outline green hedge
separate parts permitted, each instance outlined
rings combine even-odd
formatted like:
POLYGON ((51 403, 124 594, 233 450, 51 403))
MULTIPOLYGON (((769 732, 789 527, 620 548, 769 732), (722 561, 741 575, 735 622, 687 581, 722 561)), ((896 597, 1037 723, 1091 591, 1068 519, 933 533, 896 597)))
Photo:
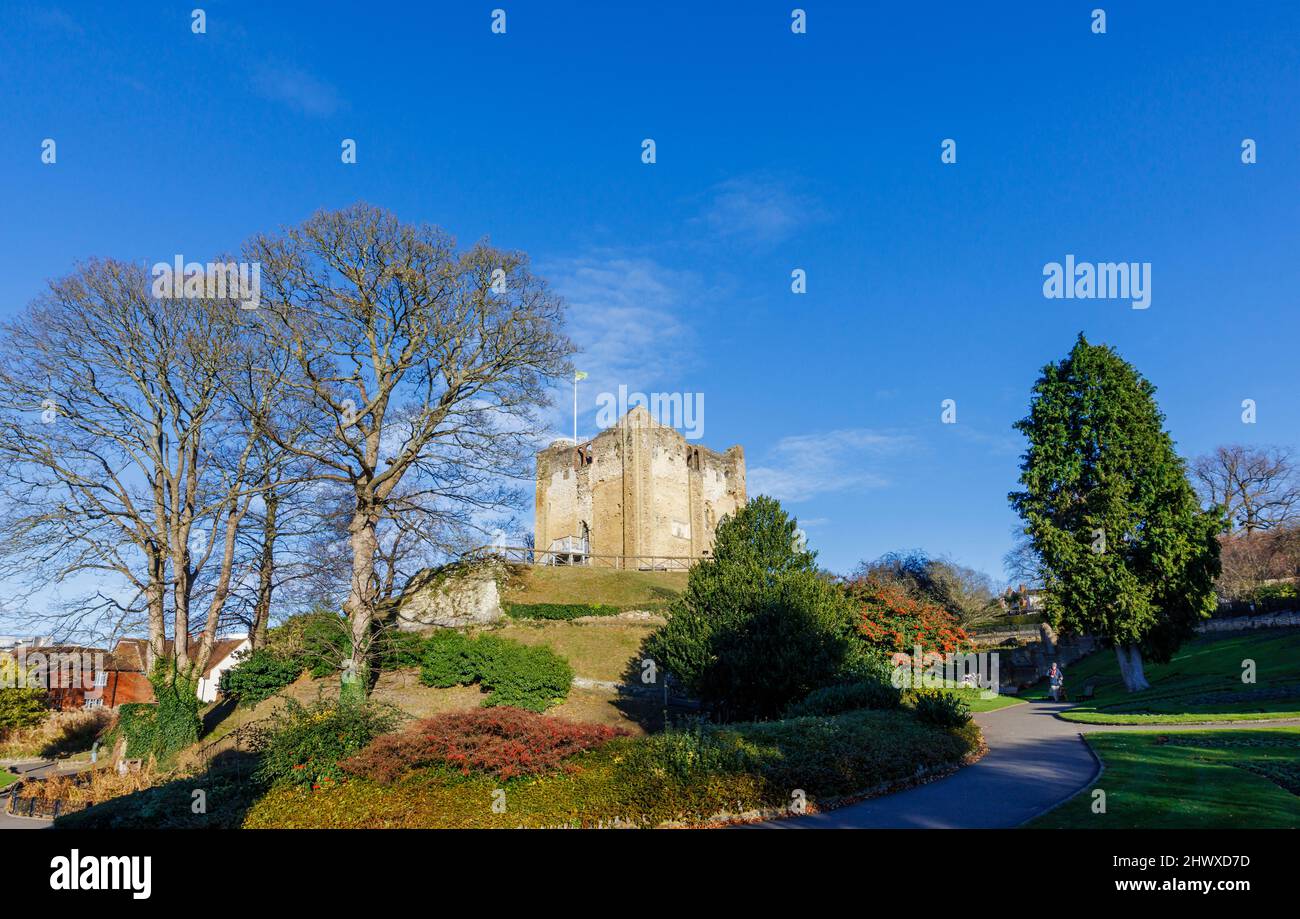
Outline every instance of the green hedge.
POLYGON ((887 681, 869 680, 828 686, 815 690, 802 700, 789 706, 786 711, 786 717, 817 716, 827 716, 857 709, 895 709, 900 707, 902 692, 887 681))
POLYGON ((282 659, 263 648, 255 651, 221 675, 220 690, 235 697, 241 707, 251 707, 272 696, 296 680, 306 666, 301 659, 282 659))
POLYGON ((428 640, 426 653, 421 666, 421 680, 426 686, 445 687, 479 683, 491 693, 484 704, 488 706, 508 705, 539 712, 566 700, 574 672, 565 660, 545 646, 531 647, 512 640, 486 635, 474 638, 449 630, 435 633, 428 640))
POLYGON ((1002 616, 991 622, 969 630, 972 635, 979 635, 980 633, 1001 631, 1010 628, 1016 628, 1031 625, 1036 625, 1045 621, 1046 617, 1043 613, 1030 613, 1020 615, 1002 616))
POLYGON ((520 603, 505 603, 504 607, 507 614, 513 618, 565 621, 588 616, 611 616, 619 614, 622 610, 618 607, 604 604, 565 604, 543 603, 528 604, 520 603))
POLYGON ((421 682, 425 685, 442 688, 473 683, 478 677, 479 664, 476 641, 462 633, 452 630, 439 630, 427 639, 425 654, 421 664, 421 682))

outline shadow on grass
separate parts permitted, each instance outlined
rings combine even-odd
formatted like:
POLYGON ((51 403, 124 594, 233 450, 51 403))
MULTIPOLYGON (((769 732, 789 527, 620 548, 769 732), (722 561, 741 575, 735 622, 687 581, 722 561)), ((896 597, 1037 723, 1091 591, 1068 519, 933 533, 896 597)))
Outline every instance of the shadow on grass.
POLYGON ((124 795, 59 818, 54 823, 54 829, 100 829, 161 828, 168 829, 239 828, 252 805, 265 793, 267 787, 253 776, 259 761, 255 754, 230 749, 216 755, 202 774, 172 780, 145 790, 124 795))
POLYGON ((620 687, 617 698, 612 704, 621 713, 649 733, 662 731, 689 715, 698 715, 701 709, 699 704, 685 698, 681 687, 677 686, 663 668, 647 669, 646 664, 651 659, 647 646, 651 636, 647 636, 640 644, 636 653, 628 662, 620 678, 620 687), (663 693, 666 679, 669 692, 663 693), (647 682, 646 676, 653 677, 647 682))

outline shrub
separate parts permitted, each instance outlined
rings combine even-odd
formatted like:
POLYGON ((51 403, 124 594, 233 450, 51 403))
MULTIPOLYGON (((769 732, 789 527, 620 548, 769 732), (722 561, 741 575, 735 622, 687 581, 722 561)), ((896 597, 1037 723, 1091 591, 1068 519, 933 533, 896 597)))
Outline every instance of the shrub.
POLYGON ((639 738, 628 748, 622 759, 627 772, 647 774, 688 783, 700 780, 710 775, 742 773, 753 766, 753 751, 745 743, 741 733, 714 725, 702 719, 692 719, 663 732, 639 738))
POLYGON ((88 809, 62 815, 53 824, 58 829, 191 829, 214 828, 238 829, 250 807, 266 790, 262 784, 251 780, 242 768, 231 765, 217 765, 199 774, 169 780, 147 766, 140 771, 120 775, 113 769, 97 769, 78 793, 95 803, 88 809), (206 792, 206 807, 195 813, 193 793, 197 785, 206 792))
POLYGON ((0 726, 0 735, 35 726, 45 719, 48 709, 46 693, 11 654, 0 654, 0 726))
POLYGON ((924 689, 915 691, 916 717, 923 722, 941 727, 961 727, 971 720, 970 707, 966 701, 954 693, 933 689, 924 689))
POLYGON ((670 607, 668 623, 648 639, 645 652, 727 720, 772 717, 814 689, 833 682, 852 654, 852 609, 843 593, 816 573, 814 556, 798 547, 794 522, 772 498, 758 497, 718 525, 713 557, 696 564, 689 573, 687 591, 670 607))
POLYGON ((534 604, 506 603, 505 608, 506 613, 513 618, 566 621, 588 616, 608 616, 617 615, 620 611, 619 607, 601 604, 534 604))
POLYGON ((446 629, 435 632, 425 643, 425 651, 421 664, 420 680, 426 685, 443 688, 459 685, 468 685, 478 678, 477 662, 474 653, 475 640, 455 630, 446 629))
POLYGON ((627 732, 602 725, 571 723, 510 706, 472 712, 446 714, 423 720, 405 732, 379 737, 359 753, 342 762, 345 772, 387 784, 413 769, 440 763, 460 770, 463 774, 488 773, 504 780, 523 775, 537 775, 558 768, 570 757, 627 732))
POLYGON ((17 686, 0 689, 0 735, 40 724, 47 716, 48 708, 45 690, 40 689, 17 686))
POLYGON ((911 597, 899 585, 882 583, 870 579, 863 579, 848 584, 845 591, 857 606, 859 634, 862 640, 871 647, 887 652, 912 652, 918 644, 924 652, 953 653, 973 650, 973 643, 954 615, 932 602, 911 597))
POLYGON ((464 774, 445 767, 430 769, 389 785, 353 780, 316 798, 286 786, 260 796, 243 822, 246 827, 298 828, 644 826, 695 824, 741 814, 754 815, 760 809, 789 809, 802 789, 809 811, 834 805, 837 799, 916 780, 921 774, 954 767, 979 748, 979 729, 973 724, 950 730, 922 723, 909 712, 859 710, 836 716, 722 725, 695 724, 661 735, 616 738, 560 763, 558 771, 511 780, 507 813, 497 813, 485 805, 502 782, 495 774, 464 774))
POLYGON ((291 617, 279 626, 269 631, 265 648, 271 655, 281 660, 299 662, 300 669, 307 668, 313 677, 322 678, 339 674, 341 661, 351 655, 351 642, 348 624, 344 617, 323 608, 311 612, 291 617))
POLYGON ((341 781, 344 777, 339 761, 356 753, 377 737, 393 731, 403 716, 394 708, 369 702, 362 703, 320 700, 308 706, 286 698, 286 706, 276 714, 257 774, 257 779, 270 783, 287 783, 317 787, 341 781))
POLYGON ((1280 584, 1268 584, 1257 587, 1250 593, 1250 599, 1259 602, 1272 600, 1291 599, 1296 598, 1300 592, 1295 584, 1287 583, 1280 584))
POLYGON ((239 706, 251 707, 272 696, 296 680, 303 670, 303 663, 299 658, 281 659, 266 649, 258 649, 245 657, 232 668, 222 674, 220 686, 221 690, 237 698, 239 706))
POLYGON ((488 706, 511 706, 541 712, 567 698, 573 674, 567 662, 545 646, 529 647, 514 641, 490 635, 473 638, 451 630, 435 633, 429 640, 421 672, 421 681, 427 685, 445 687, 479 682, 490 694, 484 704, 488 706))
POLYGON ((858 682, 833 685, 815 690, 801 701, 790 706, 786 711, 786 717, 797 717, 810 715, 829 716, 856 709, 897 709, 901 704, 901 691, 888 682, 869 680, 858 682))
POLYGON ((480 640, 480 647, 492 651, 480 657, 479 672, 481 684, 492 693, 484 704, 488 706, 511 706, 539 713, 567 698, 574 674, 567 661, 545 646, 527 646, 516 642, 498 639, 488 645, 489 636, 480 640))

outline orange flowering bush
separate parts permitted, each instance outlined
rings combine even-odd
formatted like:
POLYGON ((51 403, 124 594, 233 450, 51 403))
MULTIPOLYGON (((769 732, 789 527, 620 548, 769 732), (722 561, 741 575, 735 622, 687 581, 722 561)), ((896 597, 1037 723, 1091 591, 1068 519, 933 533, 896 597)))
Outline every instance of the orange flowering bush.
POLYGON ((968 634, 960 625, 957 617, 936 604, 909 596, 906 591, 897 585, 880 583, 870 578, 849 582, 845 589, 858 606, 858 632, 867 645, 889 652, 911 653, 918 644, 924 652, 953 653, 971 651, 975 647, 968 634))

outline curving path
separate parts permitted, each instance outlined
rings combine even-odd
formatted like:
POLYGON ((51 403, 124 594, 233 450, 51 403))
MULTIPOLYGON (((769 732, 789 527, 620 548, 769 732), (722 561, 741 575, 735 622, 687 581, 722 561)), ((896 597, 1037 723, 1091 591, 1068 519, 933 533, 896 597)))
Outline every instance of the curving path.
POLYGON ((1017 826, 1056 806, 1089 785, 1100 770, 1099 764, 1082 736, 1082 732, 1139 730, 1160 732, 1246 729, 1299 724, 1300 720, 1167 725, 1088 725, 1059 720, 1056 714, 1073 706, 1067 703, 1029 702, 975 715, 989 749, 984 758, 944 779, 821 814, 795 817, 760 824, 765 828, 1005 828, 1017 826))

